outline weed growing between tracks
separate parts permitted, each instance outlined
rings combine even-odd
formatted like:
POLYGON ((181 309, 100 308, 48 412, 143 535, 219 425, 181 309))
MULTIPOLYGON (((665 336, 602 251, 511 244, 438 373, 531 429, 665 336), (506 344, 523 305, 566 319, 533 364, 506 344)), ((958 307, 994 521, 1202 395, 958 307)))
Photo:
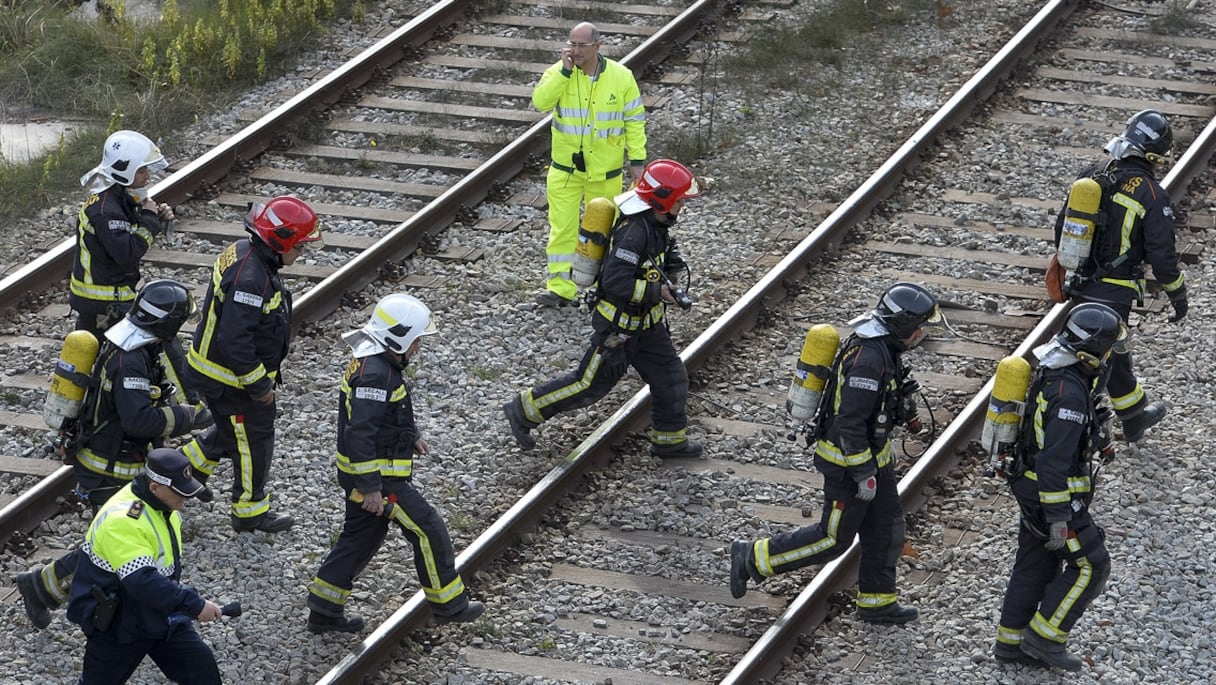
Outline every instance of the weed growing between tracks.
POLYGON ((79 175, 96 162, 97 152, 108 133, 121 128, 135 129, 163 142, 171 158, 173 133, 196 122, 200 114, 224 105, 243 89, 272 75, 270 65, 281 65, 300 51, 313 48, 324 22, 343 15, 359 20, 365 11, 363 0, 304 0, 288 3, 265 0, 162 0, 158 19, 139 22, 127 16, 125 0, 105 0, 108 10, 95 20, 81 19, 72 0, 0 0, 0 101, 86 122, 42 159, 24 165, 0 159, 0 218, 34 213, 61 197, 79 193, 79 175))

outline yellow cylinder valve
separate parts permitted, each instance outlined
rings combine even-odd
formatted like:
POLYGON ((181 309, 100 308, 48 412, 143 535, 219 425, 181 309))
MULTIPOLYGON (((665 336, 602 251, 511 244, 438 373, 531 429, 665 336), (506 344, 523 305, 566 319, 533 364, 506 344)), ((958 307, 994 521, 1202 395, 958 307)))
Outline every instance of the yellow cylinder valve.
POLYGON ((808 330, 788 393, 786 407, 789 414, 796 421, 805 422, 814 416, 831 370, 831 366, 840 344, 840 335, 833 326, 826 324, 816 324, 808 330))
POLYGON ((76 330, 67 335, 52 375, 51 382, 44 405, 43 414, 44 420, 51 429, 62 429, 66 422, 79 416, 83 399, 89 383, 93 365, 97 358, 99 347, 98 339, 90 332, 82 330, 76 330))
POLYGON ((585 287, 592 285, 598 277, 601 263, 609 243, 611 231, 615 220, 617 208, 610 198, 594 198, 588 202, 584 213, 582 225, 578 233, 578 239, 572 264, 572 278, 578 286, 585 287))

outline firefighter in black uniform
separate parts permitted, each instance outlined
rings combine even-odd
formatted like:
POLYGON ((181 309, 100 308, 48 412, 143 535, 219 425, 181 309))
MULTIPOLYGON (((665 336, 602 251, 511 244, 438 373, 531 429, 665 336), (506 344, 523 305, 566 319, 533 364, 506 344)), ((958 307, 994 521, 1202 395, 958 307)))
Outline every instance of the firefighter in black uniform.
POLYGON ((1099 409, 1107 363, 1116 344, 1126 339, 1126 329, 1119 314, 1105 304, 1085 303, 1071 310, 1060 334, 1036 351, 1040 370, 1028 393, 1029 401, 1012 468, 1007 475, 1020 509, 1018 547, 1003 603, 994 650, 996 658, 1079 671, 1083 661, 1065 649, 1070 632, 1090 603, 1101 593, 1112 568, 1102 529, 1092 520, 1089 509, 1093 496, 1095 469, 1093 456, 1110 450, 1110 431, 1099 409))
MULTIPOLYGON (((101 163, 82 177, 80 182, 91 193, 78 215, 77 238, 70 281, 69 305, 77 314, 76 329, 89 331, 98 338, 111 325, 121 320, 134 301, 139 280, 141 261, 153 242, 175 218, 172 208, 166 203, 157 204, 145 194, 153 173, 166 169, 168 163, 157 146, 145 136, 133 130, 117 131, 106 139, 101 163)), ((184 384, 185 352, 175 335, 164 347, 167 371, 181 401, 196 405, 196 429, 210 424, 210 414, 204 411, 197 392, 184 384)))
POLYGON ((758 583, 765 578, 813 564, 828 563, 851 547, 855 534, 860 536, 859 591, 857 597, 858 617, 870 623, 904 623, 917 619, 918 609, 897 603, 896 564, 905 542, 905 520, 894 471, 895 459, 889 436, 893 429, 915 419, 914 390, 919 388, 903 364, 901 354, 917 346, 927 334, 926 327, 943 322, 935 297, 921 286, 898 282, 884 292, 874 310, 855 325, 853 334, 839 347, 820 407, 814 462, 824 479, 824 506, 821 522, 769 538, 752 541, 737 540, 732 543, 730 589, 735 599, 745 595, 749 578, 758 583))
POLYGON ((278 197, 251 207, 244 224, 251 236, 228 246, 217 259, 188 357, 192 377, 217 423, 183 448, 204 483, 222 457, 233 460, 234 482, 231 494, 231 519, 234 530, 277 532, 288 529, 294 522, 291 516, 270 511, 270 498, 265 489, 274 449, 276 406, 275 386, 281 382, 280 367, 288 353, 291 334, 291 296, 280 278, 278 270, 295 262, 308 244, 322 240, 315 212, 304 202, 294 197, 278 197))
POLYGON ((422 338, 437 332, 429 309, 415 297, 395 293, 379 301, 367 325, 342 337, 352 348, 353 359, 345 370, 339 394, 337 477, 344 492, 345 520, 340 536, 309 586, 307 628, 316 634, 330 631, 357 632, 365 625, 362 617, 344 611, 355 579, 381 547, 391 521, 399 526, 414 549, 414 564, 426 598, 438 623, 475 621, 484 611, 482 602, 470 601, 461 577, 456 573, 454 549, 442 517, 411 484, 414 454, 425 456, 430 450, 415 421, 410 390, 403 371, 422 345, 422 338))
POLYGON ((216 620, 222 615, 222 608, 182 582, 182 544, 180 512, 186 499, 195 496, 204 487, 194 478, 188 459, 176 449, 158 448, 149 453, 142 472, 115 494, 94 518, 85 537, 79 568, 72 582, 66 617, 80 626, 87 638, 80 684, 125 683, 148 655, 172 682, 193 685, 218 685, 222 682, 214 655, 192 624, 216 620))
MULTIPOLYGON (((82 409, 65 449, 78 481, 77 491, 95 513, 110 497, 140 473, 146 454, 163 438, 189 433, 196 409, 173 402, 171 386, 162 362, 162 349, 166 341, 175 338, 180 327, 195 311, 195 300, 184 286, 171 280, 155 280, 142 287, 124 319, 108 329, 92 374, 93 378, 82 409)), ((71 551, 53 563, 19 574, 16 580, 28 616, 37 628, 45 628, 51 621, 51 611, 64 604, 79 558, 78 550, 71 551)))
MULTIPOLYGON (((1100 211, 1105 217, 1105 226, 1096 233, 1090 255, 1079 271, 1066 282, 1067 293, 1074 303, 1097 302, 1108 304, 1127 323, 1133 302, 1142 302, 1145 293, 1144 262, 1150 263, 1154 275, 1172 304, 1175 314, 1168 321, 1177 322, 1185 316, 1188 308, 1187 289, 1175 248, 1174 219, 1169 196, 1155 178, 1156 168, 1165 165, 1173 143, 1172 131, 1165 117, 1157 110, 1144 110, 1131 117, 1124 132, 1110 141, 1105 149, 1112 159, 1086 168, 1078 177, 1093 177, 1105 187, 1100 211)), ((1111 362, 1108 389, 1112 404, 1122 424, 1124 439, 1129 442, 1140 441, 1148 428, 1159 422, 1167 413, 1167 404, 1149 401, 1133 370, 1130 352, 1117 352, 1111 362)), ((1066 214, 1062 209, 1055 224, 1055 241, 1059 244, 1066 214)))
POLYGON ((621 217, 614 229, 598 278, 599 300, 593 313, 591 342, 577 367, 570 373, 520 393, 503 407, 515 440, 526 450, 536 445, 530 431, 556 414, 589 406, 607 394, 632 365, 649 386, 652 398, 651 454, 663 458, 701 456, 702 446, 686 437, 688 374, 673 344, 664 318, 668 303, 690 308, 691 301, 672 279, 687 268, 677 251, 669 229, 675 224, 685 199, 699 196, 700 190, 690 169, 672 160, 657 160, 647 164, 636 187, 616 198, 621 217))

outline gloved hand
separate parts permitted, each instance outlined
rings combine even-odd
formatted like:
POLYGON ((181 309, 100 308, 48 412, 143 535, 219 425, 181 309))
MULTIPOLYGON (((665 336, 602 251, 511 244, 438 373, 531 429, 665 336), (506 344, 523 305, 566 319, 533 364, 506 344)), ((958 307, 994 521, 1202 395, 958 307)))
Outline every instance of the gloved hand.
POLYGON ((1066 521, 1053 521, 1049 523, 1048 538, 1044 545, 1046 549, 1053 551, 1063 548, 1067 539, 1069 531, 1066 521))
POLYGON ((871 475, 864 479, 857 482, 857 499, 868 502, 875 498, 877 485, 875 476, 871 475))
POLYGON ((193 428, 193 424, 196 413, 195 407, 188 405, 178 405, 178 408, 185 412, 185 416, 181 422, 174 425, 172 432, 171 437, 177 437, 189 433, 193 428))
POLYGON ((1186 316, 1188 309, 1187 289, 1185 285, 1177 290, 1171 292, 1167 292, 1167 296, 1176 314, 1168 319, 1169 323, 1178 322, 1186 316))

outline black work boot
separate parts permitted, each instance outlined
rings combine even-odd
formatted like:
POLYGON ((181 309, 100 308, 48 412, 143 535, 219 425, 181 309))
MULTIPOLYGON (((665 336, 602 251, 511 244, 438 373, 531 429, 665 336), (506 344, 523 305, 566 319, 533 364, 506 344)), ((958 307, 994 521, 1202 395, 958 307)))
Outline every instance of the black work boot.
POLYGON ((914 607, 901 605, 897 602, 892 603, 878 608, 859 607, 857 611, 857 617, 868 623, 877 624, 902 624, 918 619, 919 611, 914 607))
POLYGON ((1133 443, 1143 438, 1147 429, 1158 423, 1166 416, 1169 407, 1160 401, 1147 403, 1138 410, 1126 416, 1121 418, 1123 433, 1126 442, 1133 443))
POLYGON ((231 517, 233 529, 239 532, 261 531, 274 533, 284 531, 292 527, 294 520, 291 516, 274 512, 269 512, 255 517, 245 518, 231 517))
POLYGON ((535 447, 536 441, 530 434, 531 429, 538 425, 525 418, 521 397, 517 395, 503 405, 503 410, 510 427, 513 436, 521 448, 528 451, 535 447))
POLYGON ((747 583, 751 575, 749 568, 752 548, 752 543, 744 540, 736 540, 731 543, 730 552, 731 561, 730 582, 730 590, 732 597, 738 599, 744 597, 748 590, 747 583))
POLYGON ((997 660, 1008 663, 1017 663, 1044 668, 1048 667, 1047 664, 1025 652, 1021 649, 1020 644, 1009 644, 998 641, 994 642, 993 655, 997 660))
POLYGON ((1030 628, 1025 628, 1022 633, 1021 650, 1030 656, 1035 658, 1047 665, 1057 667, 1072 672, 1081 671, 1083 663, 1081 658, 1068 652, 1065 643, 1059 643, 1043 637, 1030 628))
POLYGON ((651 455, 662 459, 675 458, 698 458, 702 456, 703 452, 703 448, 698 442, 691 440, 686 440, 681 442, 672 444, 661 444, 651 443, 650 448, 651 455))
POLYGON ((42 585, 41 568, 17 574, 15 580, 22 599, 26 615, 38 629, 46 629, 52 621, 51 609, 57 607, 56 603, 48 598, 42 585))
POLYGON ((318 634, 329 632, 337 632, 356 633, 361 631, 365 624, 364 619, 356 614, 345 614, 335 617, 322 614, 314 610, 309 613, 307 628, 310 632, 318 634))
POLYGON ((446 615, 433 614, 436 623, 440 625, 451 623, 468 623, 476 620, 484 613, 485 605, 479 601, 469 601, 467 606, 461 611, 454 614, 446 615))

